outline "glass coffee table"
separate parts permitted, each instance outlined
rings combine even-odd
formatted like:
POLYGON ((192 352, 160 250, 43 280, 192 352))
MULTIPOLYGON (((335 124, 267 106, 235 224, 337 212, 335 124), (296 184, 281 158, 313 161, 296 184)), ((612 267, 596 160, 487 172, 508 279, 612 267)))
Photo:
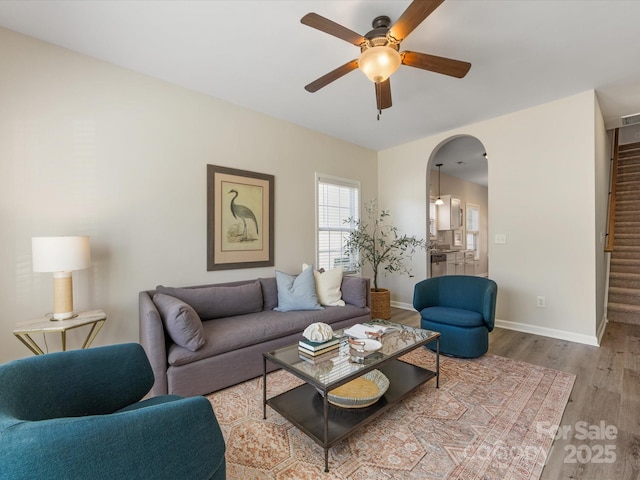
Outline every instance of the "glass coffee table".
POLYGON ((263 354, 263 418, 266 419, 267 404, 317 443, 324 448, 325 472, 328 472, 328 452, 331 447, 399 402, 421 385, 435 377, 437 389, 439 385, 439 341, 440 333, 381 320, 375 320, 371 323, 393 328, 381 338, 382 347, 374 354, 366 358, 355 355, 342 331, 336 331, 342 338, 338 349, 311 360, 299 353, 297 344, 272 351, 263 354), (362 408, 344 408, 330 403, 327 393, 374 370, 382 372, 389 380, 389 387, 381 398, 372 405, 362 408), (267 360, 303 380, 304 384, 273 397, 267 399, 267 360), (432 341, 436 342, 436 363, 435 372, 400 360, 401 356, 432 341))

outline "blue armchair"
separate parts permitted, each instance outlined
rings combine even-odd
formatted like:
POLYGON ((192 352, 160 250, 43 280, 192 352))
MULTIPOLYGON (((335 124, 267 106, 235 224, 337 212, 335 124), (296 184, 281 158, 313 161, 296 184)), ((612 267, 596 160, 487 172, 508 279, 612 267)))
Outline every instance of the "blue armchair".
MULTIPOLYGON (((441 332, 440 352, 447 355, 466 358, 479 357, 488 351, 488 333, 494 329, 497 288, 497 284, 492 280, 481 277, 458 275, 447 275, 423 280, 415 285, 413 303, 414 307, 421 315, 421 328, 441 332)), ((435 344, 430 344, 429 348, 435 348, 435 344)))
POLYGON ((9 362, 0 366, 0 478, 13 479, 152 479, 226 479, 224 439, 210 403, 205 397, 183 398, 171 395, 159 396, 140 401, 154 384, 154 376, 145 352, 139 344, 131 343, 104 347, 47 354, 9 362))

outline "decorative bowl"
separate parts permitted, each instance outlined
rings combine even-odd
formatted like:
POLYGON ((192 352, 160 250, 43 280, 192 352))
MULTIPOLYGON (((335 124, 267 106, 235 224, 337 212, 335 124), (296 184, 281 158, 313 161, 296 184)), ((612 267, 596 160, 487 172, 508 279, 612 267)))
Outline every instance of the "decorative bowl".
POLYGON ((349 338, 348 340, 350 347, 357 351, 362 353, 367 352, 374 352, 382 348, 382 344, 380 341, 371 339, 353 339, 349 338))
POLYGON ((387 390, 390 382, 386 376, 378 370, 374 370, 370 372, 328 392, 328 402, 336 406, 344 408, 362 408, 370 406, 377 402, 384 394, 387 390))

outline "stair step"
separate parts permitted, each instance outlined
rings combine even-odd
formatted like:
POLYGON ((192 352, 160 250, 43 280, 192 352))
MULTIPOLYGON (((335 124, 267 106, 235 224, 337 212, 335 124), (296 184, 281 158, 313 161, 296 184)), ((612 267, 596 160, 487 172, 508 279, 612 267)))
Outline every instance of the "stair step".
POLYGON ((616 186, 616 193, 617 195, 623 192, 627 193, 628 192, 638 193, 638 191, 640 188, 640 181, 636 180, 628 180, 622 181, 618 180, 616 186))
POLYGON ((636 306, 640 309, 640 289, 610 286, 608 294, 608 302, 612 304, 621 305, 632 306, 636 306))
POLYGON ((609 293, 608 302, 611 303, 620 305, 633 306, 640 308, 640 297, 636 297, 629 295, 609 293))
MULTIPOLYGON (((640 215, 637 211, 630 210, 627 212, 622 212, 617 209, 616 208, 616 213, 615 217, 617 221, 632 221, 637 220, 640 215)), ((620 205, 616 205, 617 208, 620 205)))
POLYGON ((635 227, 629 226, 616 226, 615 229, 615 236, 617 237, 621 235, 629 235, 637 237, 640 237, 640 227, 636 226, 635 227))
POLYGON ((640 252, 640 247, 636 246, 620 246, 616 248, 615 247, 614 252, 618 253, 627 254, 635 254, 639 252, 640 252))
POLYGON ((635 273, 640 272, 640 259, 634 258, 620 258, 616 256, 611 258, 610 265, 610 272, 615 273, 635 273))
POLYGON ((631 259, 640 260, 640 247, 630 247, 627 249, 622 249, 622 247, 617 247, 619 248, 615 248, 611 255, 611 260, 631 259))
POLYGON ((624 238, 620 238, 623 234, 621 235, 615 235, 614 240, 614 250, 616 247, 625 246, 640 246, 640 238, 634 238, 628 239, 624 238))
POLYGON ((640 211, 640 199, 636 199, 630 200, 616 198, 616 213, 624 213, 635 212, 637 215, 640 211))
POLYGON ((616 265, 625 265, 638 267, 638 272, 640 272, 640 259, 632 258, 612 258, 610 262, 612 266, 616 265))
POLYGON ((623 164, 619 163, 618 166, 618 176, 625 174, 632 174, 640 172, 640 164, 633 164, 631 163, 627 164, 623 164))
POLYGON ((640 172, 622 172, 618 171, 618 175, 617 176, 616 181, 619 185, 620 182, 635 182, 640 181, 640 172))
POLYGON ((640 325, 640 313, 636 312, 630 312, 614 309, 610 303, 608 307, 607 318, 608 320, 614 322, 631 324, 636 325, 640 325))
POLYGON ((618 159, 623 158, 636 157, 640 156, 640 149, 636 147, 637 148, 627 150, 625 151, 619 150, 618 153, 618 159))
POLYGON ((615 239, 618 240, 618 239, 623 240, 633 240, 638 239, 638 236, 631 233, 618 233, 616 230, 615 235, 615 239))
POLYGON ((615 236, 617 236, 621 234, 625 234, 637 236, 640 236, 640 226, 620 226, 616 225, 615 228, 615 236))
POLYGON ((609 280, 609 287, 624 288, 640 289, 640 277, 636 278, 626 278, 619 275, 629 275, 622 272, 611 272, 609 280))
POLYGON ((636 147, 635 148, 631 148, 627 150, 622 150, 618 149, 618 160, 623 159, 627 159, 636 157, 640 157, 640 148, 636 147))
POLYGON ((631 142, 633 143, 629 143, 623 144, 618 146, 618 153, 622 153, 635 150, 640 150, 640 142, 631 142))

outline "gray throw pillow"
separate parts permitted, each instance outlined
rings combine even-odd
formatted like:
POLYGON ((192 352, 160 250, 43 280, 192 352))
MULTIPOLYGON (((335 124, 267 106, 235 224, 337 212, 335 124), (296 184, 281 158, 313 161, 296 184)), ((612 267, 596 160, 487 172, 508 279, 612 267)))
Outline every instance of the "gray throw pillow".
POLYGON ((359 307, 365 307, 367 304, 367 297, 366 280, 363 278, 351 276, 344 276, 341 287, 342 293, 342 299, 347 303, 359 307))
POLYGON ((203 328, 201 319, 191 306, 174 297, 164 294, 158 293, 154 295, 153 300, 159 311, 166 329, 174 343, 191 351, 194 352, 204 345, 205 341, 203 333, 203 328))

